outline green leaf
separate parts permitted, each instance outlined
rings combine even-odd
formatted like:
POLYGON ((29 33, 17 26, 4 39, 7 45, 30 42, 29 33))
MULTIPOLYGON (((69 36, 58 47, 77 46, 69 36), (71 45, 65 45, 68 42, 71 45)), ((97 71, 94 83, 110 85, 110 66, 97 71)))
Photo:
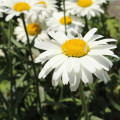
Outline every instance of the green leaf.
POLYGON ((54 102, 54 99, 52 98, 47 94, 44 96, 46 96, 46 100, 51 101, 49 102, 54 102))
POLYGON ((120 105, 115 102, 110 96, 109 99, 111 104, 116 110, 120 111, 120 105))
POLYGON ((21 77, 22 78, 18 79, 16 83, 16 87, 19 87, 21 85, 27 74, 28 73, 24 73, 21 77))
POLYGON ((89 120, 104 120, 96 116, 91 116, 91 119, 89 120))
POLYGON ((107 19, 105 23, 107 27, 107 29, 110 33, 111 36, 115 38, 117 37, 116 34, 117 32, 118 34, 119 26, 118 20, 114 19, 116 18, 110 18, 112 19, 107 19))

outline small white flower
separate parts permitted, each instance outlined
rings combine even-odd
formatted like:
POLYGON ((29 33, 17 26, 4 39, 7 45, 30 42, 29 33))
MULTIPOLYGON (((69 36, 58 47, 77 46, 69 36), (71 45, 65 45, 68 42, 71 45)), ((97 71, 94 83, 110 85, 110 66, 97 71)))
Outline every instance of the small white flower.
POLYGON ((44 62, 48 61, 45 65, 41 71, 39 75, 39 78, 44 78, 54 69, 53 75, 52 78, 52 84, 56 87, 61 79, 61 77, 64 85, 69 83, 70 85, 71 91, 76 91, 79 85, 81 79, 84 83, 93 83, 93 78, 92 74, 93 74, 106 83, 109 77, 106 71, 109 71, 113 64, 106 56, 109 56, 118 57, 110 50, 116 48, 116 45, 111 44, 107 44, 110 42, 114 42, 117 40, 113 39, 105 39, 97 40, 99 39, 103 37, 104 36, 98 35, 94 35, 97 30, 96 28, 92 28, 83 38, 82 35, 78 35, 78 37, 74 37, 70 32, 67 36, 62 32, 49 32, 49 35, 55 40, 51 41, 45 42, 36 41, 35 46, 36 48, 41 49, 46 51, 42 53, 36 58, 35 62, 37 63, 40 62, 44 63, 44 62))
POLYGON ((42 4, 43 5, 43 9, 39 12, 39 17, 46 18, 50 17, 53 12, 57 11, 57 4, 56 6, 57 1, 55 0, 39 0, 39 4, 42 4))
POLYGON ((8 21, 14 17, 14 16, 18 16, 22 13, 26 14, 30 14, 30 12, 35 11, 35 12, 39 12, 42 8, 43 5, 42 4, 38 4, 38 1, 40 0, 3 0, 3 6, 6 7, 4 11, 7 15, 8 14, 6 18, 6 21, 8 21))
POLYGON ((66 0, 65 5, 66 3, 66 9, 67 13, 74 15, 77 14, 77 16, 87 16, 88 20, 89 19, 92 17, 96 17, 94 16, 101 14, 99 13, 104 13, 104 12, 100 7, 101 4, 106 3, 106 0, 66 0))
MULTIPOLYGON (((52 15, 52 17, 47 19, 46 23, 48 27, 48 30, 57 31, 65 31, 65 26, 64 17, 64 13, 62 12, 54 12, 52 15)), ((69 16, 67 13, 65 19, 66 17, 66 25, 67 29, 74 28, 81 30, 79 31, 81 32, 82 31, 82 27, 84 27, 84 23, 83 25, 82 20, 74 16, 69 16)))
MULTIPOLYGON (((46 24, 43 22, 42 22, 38 19, 34 21, 29 19, 29 20, 26 21, 26 26, 30 41, 31 43, 32 41, 35 37, 36 36, 37 36, 35 40, 37 40, 42 41, 40 40, 44 41, 49 40, 49 36, 48 36, 46 24)), ((14 33, 16 36, 18 41, 21 41, 26 44, 27 42, 26 34, 24 28, 23 24, 21 19, 18 19, 19 24, 20 25, 16 27, 14 31, 14 33)))
POLYGON ((2 49, 0 49, 0 56, 4 57, 5 55, 2 49))
POLYGON ((4 3, 2 2, 4 1, 0 0, 0 18, 4 16, 3 15, 4 8, 2 4, 4 3))

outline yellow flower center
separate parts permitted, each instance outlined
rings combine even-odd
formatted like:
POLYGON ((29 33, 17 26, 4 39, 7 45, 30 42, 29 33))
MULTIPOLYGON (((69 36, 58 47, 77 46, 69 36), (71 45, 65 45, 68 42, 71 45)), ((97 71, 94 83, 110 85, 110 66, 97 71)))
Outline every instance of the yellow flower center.
POLYGON ((16 3, 14 6, 14 10, 17 10, 15 11, 20 12, 31 9, 30 5, 24 2, 18 2, 20 3, 16 3))
POLYGON ((62 49, 63 53, 64 54, 70 57, 81 57, 85 55, 89 52, 89 46, 84 40, 78 39, 72 39, 67 41, 62 45, 62 49))
POLYGON ((47 8, 47 4, 43 1, 42 1, 37 4, 43 4, 45 8, 46 6, 47 8))
POLYGON ((27 25, 27 28, 28 34, 34 36, 40 33, 41 29, 40 26, 35 23, 31 23, 27 25))
POLYGON ((91 0, 78 0, 77 3, 80 7, 88 7, 92 5, 93 3, 93 1, 91 0))
MULTIPOLYGON (((66 19, 66 25, 68 25, 72 23, 72 18, 71 18, 67 16, 65 17, 66 19)), ((63 16, 60 20, 60 23, 64 25, 65 25, 65 21, 63 16)))

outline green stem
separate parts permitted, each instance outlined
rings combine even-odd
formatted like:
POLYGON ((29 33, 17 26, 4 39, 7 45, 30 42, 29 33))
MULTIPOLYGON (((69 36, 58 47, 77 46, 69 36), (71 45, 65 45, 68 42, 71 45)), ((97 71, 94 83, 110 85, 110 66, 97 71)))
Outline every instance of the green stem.
POLYGON ((63 98, 64 86, 62 84, 60 93, 60 97, 59 101, 61 102, 62 98, 63 98))
POLYGON ((84 111, 85 120, 89 120, 88 112, 85 100, 85 96, 84 95, 82 81, 80 84, 79 90, 82 104, 82 107, 84 111))
POLYGON ((89 30, 87 17, 85 15, 85 29, 88 31, 89 30))
POLYGON ((67 36, 67 32, 66 19, 66 9, 65 4, 65 0, 63 0, 63 5, 64 11, 63 9, 64 15, 64 22, 65 26, 64 24, 65 28, 65 33, 67 36))
MULTIPOLYGON (((13 105, 14 101, 13 100, 14 95, 13 91, 14 87, 13 74, 12 70, 13 72, 12 67, 12 57, 10 52, 9 54, 9 65, 10 73, 11 87, 11 103, 12 113, 12 117, 14 117, 15 111, 13 105)), ((11 45, 12 47, 11 43, 11 41, 12 33, 11 35, 12 31, 11 21, 9 21, 9 32, 8 45, 8 49, 11 50, 11 45)))
MULTIPOLYGON (((41 109, 41 104, 40 100, 39 87, 38 79, 37 74, 34 63, 34 58, 33 60, 32 52, 31 48, 30 41, 27 30, 26 25, 24 18, 24 14, 21 14, 21 17, 25 31, 27 39, 29 52, 32 62, 32 65, 35 76, 36 82, 36 86, 37 96, 39 107, 39 109, 38 113, 39 113, 41 112, 42 114, 41 109)), ((40 114, 41 120, 42 120, 42 116, 40 114)))
POLYGON ((101 13, 101 21, 104 33, 104 36, 106 36, 106 31, 105 20, 103 19, 105 19, 103 15, 101 13))

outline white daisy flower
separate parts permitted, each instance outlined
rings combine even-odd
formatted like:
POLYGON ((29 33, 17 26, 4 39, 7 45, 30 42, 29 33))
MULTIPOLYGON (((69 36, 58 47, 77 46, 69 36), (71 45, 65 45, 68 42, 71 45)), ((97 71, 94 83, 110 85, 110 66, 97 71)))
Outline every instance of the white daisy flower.
POLYGON ((15 16, 19 16, 21 13, 28 14, 33 11, 38 12, 41 10, 43 5, 41 4, 37 4, 39 0, 3 0, 3 6, 7 8, 3 11, 7 14, 8 14, 6 18, 6 21, 8 21, 14 17, 15 16))
POLYGON ((2 57, 6 56, 5 55, 2 49, 0 49, 0 56, 2 57))
POLYGON ((92 17, 96 17, 94 16, 101 14, 99 13, 103 13, 105 12, 101 9, 100 5, 107 2, 105 1, 107 0, 66 0, 65 5, 66 3, 66 9, 67 13, 74 15, 78 14, 76 15, 79 16, 87 16, 88 20, 89 19, 92 17))
POLYGON ((2 4, 3 4, 2 0, 0 2, 0 18, 3 17, 3 13, 4 9, 2 4))
POLYGON ((110 42, 114 42, 117 40, 113 39, 106 39, 96 40, 101 38, 104 36, 98 35, 94 35, 97 30, 98 29, 94 28, 91 30, 83 37, 79 34, 78 37, 74 37, 71 33, 68 33, 67 37, 63 32, 49 32, 49 34, 53 39, 54 37, 54 41, 43 42, 37 41, 36 40, 35 47, 39 49, 45 50, 46 51, 42 53, 36 58, 35 62, 37 63, 40 62, 44 63, 44 62, 48 61, 45 65, 41 71, 39 75, 39 80, 40 78, 44 78, 54 69, 55 69, 53 73, 52 80, 52 84, 56 87, 61 79, 61 77, 64 85, 69 83, 70 85, 71 91, 76 91, 79 85, 81 79, 84 83, 93 83, 93 79, 92 74, 96 75, 99 79, 105 81, 103 82, 107 82, 108 78, 108 75, 106 71, 109 71, 113 64, 112 63, 106 56, 109 56, 118 57, 110 50, 116 48, 116 45, 111 44, 107 44, 110 42))
MULTIPOLYGON (((31 43, 32 41, 35 37, 36 36, 37 36, 35 40, 40 40, 44 41, 49 40, 49 37, 47 32, 47 28, 45 23, 40 21, 39 19, 35 21, 33 21, 29 19, 30 20, 26 21, 26 26, 30 41, 31 43)), ((23 24, 21 19, 18 19, 19 24, 20 25, 16 27, 14 31, 14 33, 16 36, 18 41, 21 41, 26 44, 27 42, 26 34, 24 28, 23 24)))
MULTIPOLYGON (((48 30, 57 31, 65 31, 65 25, 64 16, 63 12, 54 12, 52 15, 52 17, 47 19, 46 21, 47 27, 48 25, 48 30)), ((84 23, 83 25, 82 20, 74 16, 69 16, 69 14, 66 14, 66 18, 65 16, 66 20, 66 25, 67 29, 74 28, 76 28, 80 30, 80 33, 82 31, 82 27, 84 27, 84 23)))
POLYGON ((53 12, 57 11, 57 4, 56 6, 57 1, 55 0, 39 0, 39 4, 42 4, 43 5, 43 9, 39 12, 39 17, 46 18, 50 17, 53 12))

